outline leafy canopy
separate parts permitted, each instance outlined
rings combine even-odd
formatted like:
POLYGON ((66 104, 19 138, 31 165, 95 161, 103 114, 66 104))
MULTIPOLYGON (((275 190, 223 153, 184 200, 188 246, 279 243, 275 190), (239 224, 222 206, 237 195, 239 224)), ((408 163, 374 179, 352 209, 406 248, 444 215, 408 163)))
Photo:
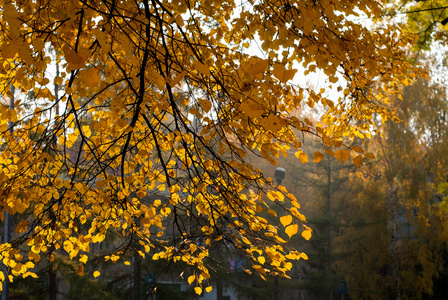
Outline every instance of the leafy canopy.
POLYGON ((405 30, 416 34, 418 38, 416 44, 419 49, 430 50, 431 46, 434 46, 433 41, 439 41, 443 44, 446 44, 447 40, 448 8, 448 1, 444 0, 414 1, 416 0, 401 0, 399 1, 392 1, 392 5, 389 7, 387 15, 392 16, 399 15, 401 20, 405 20, 405 30))
MULTIPOLYGON (((91 244, 103 242, 109 232, 120 232, 123 241, 107 259, 118 261, 128 248, 136 248, 143 257, 181 261, 194 267, 196 271, 190 279, 199 294, 210 275, 206 265, 209 248, 219 244, 249 258, 253 269, 262 276, 267 274, 284 276, 292 266, 291 262, 307 255, 285 246, 286 239, 298 233, 308 240, 311 234, 296 198, 244 160, 249 151, 276 165, 279 155, 294 151, 301 162, 308 162, 308 156, 301 147, 301 134, 312 135, 321 142, 327 153, 343 161, 353 155, 355 164, 361 165, 365 152, 359 148, 349 149, 342 145, 341 137, 369 136, 374 127, 373 117, 392 118, 387 95, 398 91, 397 86, 411 75, 402 49, 410 40, 390 25, 367 29, 356 17, 379 17, 382 3, 373 0, 353 1, 269 1, 175 0, 120 1, 18 0, 2 1, 0 47, 0 88, 5 101, 10 98, 10 84, 34 102, 16 100, 16 109, 0 107, 1 155, 0 179, 2 216, 8 211, 18 223, 12 242, 1 246, 1 257, 11 276, 34 276, 32 269, 45 252, 58 251, 79 262, 78 273, 83 275, 91 244), (324 97, 326 90, 315 91, 293 79, 299 63, 307 74, 320 69, 340 92, 340 99, 324 97), (316 123, 303 116, 316 105, 321 118, 316 123), (278 217, 283 227, 267 221, 266 213, 278 217), (61 71, 55 73, 54 52, 61 71), (260 47, 260 55, 250 54, 256 46, 260 47), (52 91, 53 84, 58 87, 59 95, 52 91)), ((316 162, 322 160, 324 150, 311 154, 316 162)))

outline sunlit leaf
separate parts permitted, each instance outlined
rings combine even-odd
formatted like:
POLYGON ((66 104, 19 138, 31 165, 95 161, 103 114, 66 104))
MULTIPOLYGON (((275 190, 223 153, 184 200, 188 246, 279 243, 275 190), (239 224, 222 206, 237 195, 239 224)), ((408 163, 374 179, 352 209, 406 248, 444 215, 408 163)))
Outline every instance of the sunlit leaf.
POLYGON ((285 227, 291 223, 292 221, 292 217, 291 215, 288 215, 280 217, 280 221, 283 226, 285 227))
POLYGON ((288 236, 290 239, 293 235, 297 234, 298 230, 298 224, 292 224, 294 225, 290 225, 285 228, 285 232, 288 236))
POLYGON ((202 288, 198 286, 199 287, 195 287, 194 290, 196 294, 201 295, 202 293, 202 288))
POLYGON ((310 230, 304 230, 301 235, 302 235, 302 237, 306 239, 307 240, 309 240, 310 239, 312 235, 310 230))

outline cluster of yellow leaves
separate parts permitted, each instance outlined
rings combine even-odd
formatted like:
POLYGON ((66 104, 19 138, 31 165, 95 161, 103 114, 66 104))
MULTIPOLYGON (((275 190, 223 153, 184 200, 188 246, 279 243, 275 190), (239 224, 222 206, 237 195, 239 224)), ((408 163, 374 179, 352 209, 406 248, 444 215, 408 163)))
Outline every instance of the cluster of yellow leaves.
MULTIPOLYGON (((407 36, 396 36, 393 28, 370 30, 346 18, 351 15, 379 16, 380 3, 372 0, 355 1, 249 1, 239 9, 234 1, 146 1, 141 3, 125 0, 118 2, 53 0, 49 1, 20 1, 4 3, 0 19, 0 91, 7 99, 11 82, 24 94, 32 93, 38 104, 21 112, 0 107, 1 154, 0 165, 1 208, 22 221, 16 229, 14 246, 3 245, 1 255, 13 275, 34 275, 27 270, 40 260, 41 252, 56 251, 80 262, 78 272, 83 275, 91 244, 103 243, 111 231, 120 232, 125 240, 142 255, 152 253, 151 258, 187 262, 199 271, 189 282, 197 281, 196 292, 202 292, 202 284, 210 278, 206 264, 209 248, 223 243, 248 258, 257 273, 285 276, 292 266, 291 260, 306 259, 306 255, 295 250, 285 250, 281 245, 298 233, 308 240, 311 234, 296 198, 283 188, 274 189, 262 173, 243 159, 251 150, 275 165, 280 153, 285 156, 292 147, 302 162, 308 162, 308 156, 302 151, 299 131, 321 138, 327 154, 344 161, 351 157, 348 148, 340 150, 342 137, 362 137, 370 132, 374 114, 380 114, 384 119, 393 118, 385 97, 373 98, 371 88, 375 85, 378 94, 396 92, 398 83, 407 80, 409 67, 400 48, 408 42, 407 36), (341 98, 333 101, 308 88, 292 84, 297 71, 291 67, 297 61, 310 73, 320 68, 333 84, 340 75, 347 81, 341 98), (318 124, 297 116, 297 111, 306 105, 311 107, 320 102, 327 109, 318 124), (250 55, 242 50, 253 42, 258 35, 265 57, 250 55), (266 220, 266 214, 276 216, 279 202, 284 213, 280 221, 285 228, 284 233, 266 220), (52 77, 63 93, 58 99, 50 89, 52 77), (54 56, 65 71, 54 77, 54 56), (26 253, 27 262, 22 264, 15 254, 26 253), (9 121, 13 124, 12 133, 8 131, 9 121), (55 116, 55 105, 61 113, 55 116), (269 200, 262 200, 265 191, 269 200)), ((352 146, 353 162, 359 166, 365 157, 374 157, 352 146)), ((107 259, 117 261, 126 254, 119 249, 107 259)), ((316 151, 312 161, 320 162, 325 154, 316 151)))

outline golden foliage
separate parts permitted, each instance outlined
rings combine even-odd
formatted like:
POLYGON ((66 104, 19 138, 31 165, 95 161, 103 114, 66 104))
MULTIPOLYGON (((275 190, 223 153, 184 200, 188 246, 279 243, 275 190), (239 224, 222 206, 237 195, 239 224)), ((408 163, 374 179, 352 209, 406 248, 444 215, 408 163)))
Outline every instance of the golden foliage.
MULTIPOLYGON (((300 133, 313 135, 329 148, 324 151, 344 161, 351 157, 348 149, 339 150, 342 137, 369 136, 375 113, 384 119, 393 118, 387 97, 372 97, 371 90, 375 82, 376 95, 396 93, 398 84, 412 75, 402 48, 411 40, 390 26, 371 30, 347 17, 362 13, 368 17, 379 16, 381 5, 376 1, 248 1, 241 7, 234 1, 97 1, 46 0, 6 2, 0 17, 0 92, 7 99, 11 83, 23 94, 33 95, 35 102, 14 110, 0 106, 1 151, 0 164, 1 207, 21 221, 13 243, 0 245, 1 257, 13 276, 26 275, 49 249, 64 252, 71 258, 86 264, 91 244, 103 243, 110 230, 121 232, 126 243, 107 259, 116 262, 130 245, 144 257, 184 262, 196 268, 196 291, 198 295, 209 278, 206 260, 213 245, 224 243, 251 260, 254 268, 260 275, 273 274, 284 276, 291 266, 290 260, 306 258, 305 254, 282 247, 284 233, 264 218, 265 214, 278 215, 272 208, 279 203, 287 215, 282 220, 289 238, 297 233, 305 220, 298 210, 298 201, 283 188, 276 188, 254 167, 243 160, 247 152, 254 152, 275 165, 280 151, 285 157, 289 148, 294 148, 300 161, 308 163, 308 156, 302 150, 300 133), (320 68, 333 84, 341 78, 341 98, 330 100, 310 88, 295 84, 293 63, 300 63, 307 74, 320 68), (297 116, 297 111, 320 104, 326 109, 318 123, 297 116), (259 41, 262 58, 251 53, 249 48, 259 41), (62 96, 52 92, 50 82, 57 84, 62 96), (64 71, 55 76, 55 59, 64 71), (26 251, 22 262, 15 256, 26 251), (12 122, 12 132, 8 131, 8 122, 12 122)), ((362 162, 363 149, 353 148, 357 165, 362 162)), ((315 162, 322 161, 323 153, 317 152, 312 156, 315 162)), ((311 232, 304 226, 302 236, 309 240, 311 232)), ((81 263, 77 273, 84 274, 81 263)))

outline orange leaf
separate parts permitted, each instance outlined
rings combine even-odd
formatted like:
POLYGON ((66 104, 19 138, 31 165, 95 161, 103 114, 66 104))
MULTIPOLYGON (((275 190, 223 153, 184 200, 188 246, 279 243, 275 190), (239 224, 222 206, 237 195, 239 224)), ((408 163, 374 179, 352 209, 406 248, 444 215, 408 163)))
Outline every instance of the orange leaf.
POLYGON ((344 150, 339 150, 335 151, 335 154, 336 158, 342 162, 344 162, 350 158, 350 154, 348 150, 346 149, 342 149, 344 150))
POLYGON ((296 69, 286 70, 285 66, 282 64, 275 64, 273 67, 272 74, 279 80, 283 83, 285 83, 289 80, 293 79, 294 76, 297 71, 296 69))
POLYGON ((325 149, 325 152, 332 157, 335 157, 335 154, 333 150, 329 149, 325 149))
POLYGON ((356 152, 361 153, 365 152, 364 151, 362 148, 355 145, 356 146, 352 146, 351 149, 356 152))
POLYGON ((375 158, 375 155, 371 153, 366 153, 364 156, 367 158, 371 159, 375 158))
POLYGON ((84 267, 83 265, 79 265, 77 271, 78 275, 80 276, 84 276, 84 267))
POLYGON ((333 140, 325 135, 323 135, 322 138, 323 141, 327 147, 331 147, 333 144, 333 140))
POLYGON ((100 81, 100 77, 97 70, 93 68, 89 68, 91 69, 80 71, 80 76, 81 78, 88 87, 93 88, 97 86, 98 85, 100 81))
POLYGON ((256 75, 260 73, 262 73, 267 69, 269 62, 268 60, 259 60, 259 61, 251 65, 250 68, 248 68, 247 72, 251 75, 256 75))
POLYGON ((172 81, 171 80, 169 84, 172 88, 173 87, 179 83, 187 74, 187 71, 183 70, 185 71, 183 71, 176 76, 172 81))
POLYGON ((356 156, 353 160, 352 160, 355 165, 359 168, 361 165, 363 161, 363 159, 361 155, 356 156))
POLYGON ((211 75, 209 67, 202 63, 196 60, 195 60, 192 65, 194 69, 198 71, 202 74, 208 76, 210 76, 211 75))
POLYGON ((212 107, 212 105, 209 100, 203 99, 198 99, 198 101, 203 110, 207 113, 209 112, 212 107))
POLYGON ((313 155, 313 162, 319 163, 319 162, 323 160, 324 156, 325 155, 320 152, 315 152, 313 155))

